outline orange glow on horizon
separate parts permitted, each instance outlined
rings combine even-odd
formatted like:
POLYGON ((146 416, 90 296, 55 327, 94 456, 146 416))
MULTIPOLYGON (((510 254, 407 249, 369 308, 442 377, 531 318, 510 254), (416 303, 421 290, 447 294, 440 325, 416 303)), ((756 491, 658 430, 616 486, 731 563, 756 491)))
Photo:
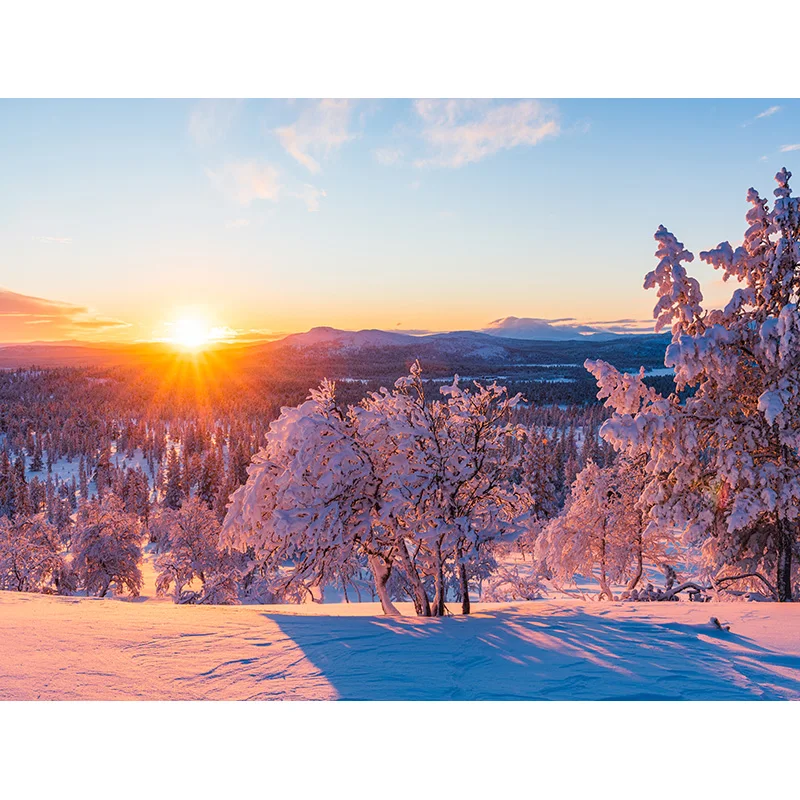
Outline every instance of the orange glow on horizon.
POLYGON ((196 351, 211 341, 210 331, 207 325, 198 319, 187 318, 183 318, 174 323, 172 327, 172 334, 169 338, 170 341, 184 349, 196 351))

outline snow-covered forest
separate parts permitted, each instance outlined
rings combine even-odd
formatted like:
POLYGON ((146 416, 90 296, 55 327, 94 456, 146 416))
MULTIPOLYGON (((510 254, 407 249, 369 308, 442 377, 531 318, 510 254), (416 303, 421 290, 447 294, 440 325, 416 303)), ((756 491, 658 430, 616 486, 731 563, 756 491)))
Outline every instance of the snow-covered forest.
POLYGON ((645 379, 645 369, 625 372, 602 360, 585 361, 604 404, 538 405, 494 380, 429 381, 418 360, 389 388, 369 390, 363 382, 323 380, 302 402, 284 405, 288 384, 265 392, 253 381, 233 398, 221 393, 198 404, 197 383, 184 376, 165 388, 146 373, 126 382, 73 369, 9 371, 0 382, 0 589, 105 596, 141 593, 143 558, 154 565, 158 594, 180 603, 223 604, 379 600, 385 614, 397 615, 397 602, 411 602, 417 615, 468 614, 474 601, 522 600, 572 595, 610 601, 792 600, 798 593, 800 323, 798 319, 800 211, 783 169, 772 206, 750 189, 745 239, 737 249, 725 242, 699 256, 738 284, 724 310, 704 309, 700 286, 683 265, 694 257, 663 225, 655 234, 657 265, 644 284, 657 292, 656 328, 672 328, 663 363, 675 373, 674 391, 666 395, 645 379))

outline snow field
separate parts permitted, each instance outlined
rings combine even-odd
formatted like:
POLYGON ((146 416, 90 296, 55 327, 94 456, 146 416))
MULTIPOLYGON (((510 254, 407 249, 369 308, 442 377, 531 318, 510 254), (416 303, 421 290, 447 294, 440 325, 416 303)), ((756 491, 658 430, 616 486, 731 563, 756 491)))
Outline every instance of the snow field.
MULTIPOLYGON (((800 607, 789 604, 598 603, 566 600, 477 605, 472 617, 384 618, 377 603, 282 606, 176 606, 171 603, 107 600, 0 592, 0 699, 140 700, 201 699, 521 700, 526 699, 579 700, 682 700, 800 699, 800 607), (732 628, 730 632, 719 630, 708 621, 713 614, 732 628)), ((413 614, 412 604, 397 604, 405 614, 413 614)))

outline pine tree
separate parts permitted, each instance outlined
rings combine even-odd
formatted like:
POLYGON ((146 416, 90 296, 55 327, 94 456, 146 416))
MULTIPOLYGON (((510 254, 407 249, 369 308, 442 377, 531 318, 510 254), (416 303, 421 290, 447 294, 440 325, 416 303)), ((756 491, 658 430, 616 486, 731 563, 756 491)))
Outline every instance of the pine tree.
POLYGON ((32 459, 30 467, 30 472, 40 472, 43 468, 43 457, 41 443, 41 437, 37 435, 35 442, 32 459))
POLYGON ((173 445, 169 452, 165 471, 164 488, 164 505, 168 508, 175 510, 181 507, 183 497, 183 492, 181 482, 181 466, 179 457, 176 450, 173 445))
POLYGON ((216 448, 211 448, 207 453, 205 459, 203 460, 198 483, 198 495, 203 502, 211 509, 213 509, 220 485, 221 470, 217 455, 216 448))

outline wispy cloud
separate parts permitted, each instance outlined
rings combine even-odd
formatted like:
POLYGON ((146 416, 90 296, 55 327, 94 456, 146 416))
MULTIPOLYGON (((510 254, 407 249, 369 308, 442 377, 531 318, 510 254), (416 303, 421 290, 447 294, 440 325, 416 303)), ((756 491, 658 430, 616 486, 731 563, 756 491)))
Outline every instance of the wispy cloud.
POLYGON ((95 314, 84 306, 26 295, 0 288, 0 342, 27 341, 33 339, 62 339, 89 333, 95 335, 111 332, 130 327, 129 323, 95 314))
POLYGON ((315 175, 321 170, 320 159, 326 158, 336 149, 356 137, 350 129, 350 125, 353 103, 348 100, 327 99, 315 102, 302 113, 294 124, 274 130, 286 152, 315 175))
POLYGON ((292 196, 304 201, 309 212, 314 212, 319 211, 320 199, 327 196, 325 191, 317 188, 309 184, 304 184, 302 190, 290 193, 292 196))
POLYGON ((196 105, 191 113, 188 126, 189 134, 197 145, 201 147, 211 146, 224 138, 238 112, 242 101, 238 100, 203 100, 196 105))
POLYGON ((782 145, 780 149, 781 152, 788 152, 800 150, 800 144, 788 144, 786 145, 782 145))
POLYGON ((774 105, 759 113, 749 120, 741 124, 741 127, 746 127, 752 124, 758 120, 770 117, 782 110, 782 106, 778 105, 774 105))
POLYGON ((43 236, 39 236, 34 238, 38 241, 47 244, 56 244, 67 245, 72 244, 72 237, 61 237, 43 236))
POLYGON ((778 105, 775 105, 768 108, 755 116, 755 119, 760 119, 772 116, 780 111, 782 107, 778 105))
POLYGON ((417 100, 415 110, 423 125, 421 135, 431 148, 433 155, 415 161, 415 166, 446 167, 455 168, 479 161, 500 151, 521 146, 534 146, 547 137, 557 136, 560 131, 558 114, 555 108, 535 100, 499 103, 481 100, 417 100))
POLYGON ((391 148, 380 148, 372 150, 373 159, 378 163, 385 166, 389 166, 397 164, 401 161, 403 154, 402 150, 391 148))
POLYGON ((232 199, 244 206, 248 206, 255 200, 268 200, 274 202, 278 200, 281 188, 277 169, 272 165, 255 161, 228 162, 216 170, 206 169, 206 173, 218 189, 232 199))

